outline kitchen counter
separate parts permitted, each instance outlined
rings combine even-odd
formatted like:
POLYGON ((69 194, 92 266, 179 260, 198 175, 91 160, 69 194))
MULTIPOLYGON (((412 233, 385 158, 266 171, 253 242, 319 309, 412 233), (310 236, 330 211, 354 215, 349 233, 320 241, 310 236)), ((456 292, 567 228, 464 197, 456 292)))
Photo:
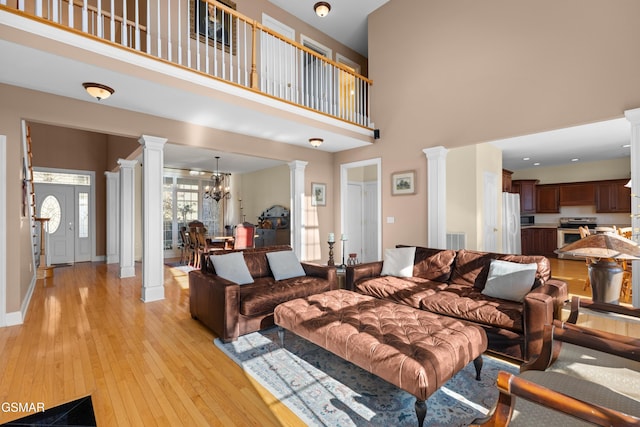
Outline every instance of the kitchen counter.
POLYGON ((535 223, 537 224, 533 224, 521 225, 521 229, 538 228, 551 228, 556 229, 560 226, 556 223, 535 223))

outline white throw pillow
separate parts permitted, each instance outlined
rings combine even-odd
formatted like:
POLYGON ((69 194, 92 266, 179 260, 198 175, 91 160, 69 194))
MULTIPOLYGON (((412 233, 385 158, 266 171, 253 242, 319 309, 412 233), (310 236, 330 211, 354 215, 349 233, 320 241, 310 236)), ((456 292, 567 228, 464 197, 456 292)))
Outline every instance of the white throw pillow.
POLYGON ((254 281, 248 269, 242 252, 233 252, 222 255, 211 255, 210 258, 217 275, 240 285, 253 283, 254 281))
POLYGON ((415 257, 416 247, 403 247, 399 248, 389 248, 385 249, 382 272, 381 273, 382 276, 408 277, 412 277, 415 257))
POLYGON ((534 283, 537 269, 537 263, 524 264, 499 260, 492 260, 490 266, 488 277, 484 288, 482 294, 493 297, 512 301, 521 302, 526 294, 530 291, 534 283))
POLYGON ((266 255, 273 275, 276 280, 282 280, 295 277, 305 276, 306 274, 296 255, 293 251, 275 251, 273 252, 267 252, 266 255))

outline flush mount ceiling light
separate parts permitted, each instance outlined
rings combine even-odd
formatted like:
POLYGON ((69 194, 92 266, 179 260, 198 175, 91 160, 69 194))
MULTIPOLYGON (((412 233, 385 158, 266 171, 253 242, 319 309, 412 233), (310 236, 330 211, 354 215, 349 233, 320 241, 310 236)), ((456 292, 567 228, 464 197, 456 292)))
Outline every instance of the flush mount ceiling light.
POLYGON ((323 139, 321 138, 310 138, 309 141, 310 144, 315 148, 319 147, 323 142, 323 139))
POLYGON ((97 83, 92 83, 86 82, 82 84, 85 89, 91 96, 95 98, 99 101, 106 99, 112 95, 115 91, 111 88, 105 85, 97 83))
POLYGON ((316 14, 320 17, 324 17, 327 16, 331 9, 331 7, 329 3, 325 2, 321 1, 323 2, 317 2, 314 6, 314 10, 316 14))

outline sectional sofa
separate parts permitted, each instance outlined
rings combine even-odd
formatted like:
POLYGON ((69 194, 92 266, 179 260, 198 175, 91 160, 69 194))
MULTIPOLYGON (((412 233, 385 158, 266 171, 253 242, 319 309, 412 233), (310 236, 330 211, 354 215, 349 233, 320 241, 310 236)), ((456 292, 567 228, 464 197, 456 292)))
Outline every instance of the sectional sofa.
MULTIPOLYGON (((438 314, 469 321, 481 326, 485 329, 488 339, 488 350, 518 360, 528 360, 540 353, 542 347, 544 326, 560 318, 561 309, 567 300, 567 284, 563 281, 552 278, 549 260, 542 256, 525 256, 463 250, 446 250, 416 247, 412 267, 407 275, 383 275, 384 266, 389 260, 380 261, 346 267, 346 288, 364 294, 393 301, 438 314), (505 265, 532 269, 529 283, 524 283, 519 273, 505 273, 500 276, 494 274, 497 265, 505 265), (495 291, 496 287, 504 289, 505 298, 495 291), (492 293, 484 289, 490 278, 492 293), (514 290, 521 289, 521 295, 514 296, 514 290)), ((400 244, 395 250, 412 249, 400 244)))

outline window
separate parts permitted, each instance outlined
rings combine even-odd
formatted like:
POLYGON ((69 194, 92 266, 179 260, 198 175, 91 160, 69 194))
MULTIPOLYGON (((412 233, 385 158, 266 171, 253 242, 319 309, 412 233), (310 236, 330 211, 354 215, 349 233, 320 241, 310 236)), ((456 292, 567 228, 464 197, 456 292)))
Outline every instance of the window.
POLYGON ((52 234, 56 232, 60 224, 61 214, 61 207, 59 202, 57 198, 52 195, 48 195, 42 203, 40 211, 40 218, 49 218, 47 229, 49 234, 52 234))
POLYGON ((89 238, 89 194, 86 192, 80 192, 78 195, 78 238, 89 238))
POLYGON ((85 185, 87 186, 91 185, 91 175, 78 174, 55 172, 33 171, 33 183, 49 183, 58 184, 81 185, 85 185))

